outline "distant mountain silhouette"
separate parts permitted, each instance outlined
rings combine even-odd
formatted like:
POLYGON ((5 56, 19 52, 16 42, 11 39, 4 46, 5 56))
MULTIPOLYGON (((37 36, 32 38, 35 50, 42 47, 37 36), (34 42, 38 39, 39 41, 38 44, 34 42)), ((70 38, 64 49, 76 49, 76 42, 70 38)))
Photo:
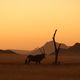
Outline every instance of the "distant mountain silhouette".
MULTIPOLYGON (((76 43, 72 46, 68 46, 62 43, 60 51, 60 54, 67 54, 65 55, 69 54, 73 55, 71 54, 78 54, 76 53, 80 54, 80 43, 76 43)), ((27 55, 31 54, 36 55, 37 54, 41 54, 40 49, 38 48, 35 49, 31 51, 25 50, 10 50, 14 53, 27 55)), ((44 47, 45 51, 45 53, 49 55, 49 54, 53 54, 54 52, 54 48, 53 41, 49 41, 51 42, 48 42, 41 47, 41 48, 44 47)), ((9 51, 5 52, 8 53, 12 53, 9 51)), ((59 45, 58 41, 57 43, 57 47, 59 45)), ((1 50, 0 52, 1 54, 1 50)), ((4 52, 3 50, 2 52, 4 52)))
MULTIPOLYGON (((54 46, 53 41, 49 41, 51 42, 47 42, 44 46, 41 46, 45 48, 45 52, 48 54, 52 53, 53 51, 54 53, 55 48, 54 50, 54 46)), ((62 43, 60 44, 62 44, 61 47, 63 49, 67 49, 68 47, 68 46, 62 43)), ((58 41, 57 43, 56 41, 57 47, 59 45, 58 41)))
POLYGON ((27 55, 31 53, 31 51, 25 50, 11 50, 14 52, 18 54, 20 54, 27 55))
POLYGON ((16 54, 16 52, 14 52, 11 50, 0 50, 0 54, 3 53, 12 54, 16 54))
MULTIPOLYGON (((45 51, 46 54, 50 54, 54 52, 54 46, 53 41, 51 41, 46 43, 40 48, 44 47, 45 51)), ((39 48, 35 49, 31 52, 34 54, 40 54, 41 53, 39 49, 37 49, 39 48)), ((70 48, 68 46, 62 43, 61 48, 64 49, 70 48)), ((59 45, 58 41, 57 43, 57 47, 59 45)))
POLYGON ((80 53, 80 43, 77 43, 75 44, 69 48, 68 49, 69 52, 78 53, 80 53))
POLYGON ((67 49, 62 49, 60 50, 60 54, 65 54, 68 55, 66 54, 73 55, 77 55, 75 54, 79 55, 80 53, 80 43, 75 43, 75 44, 67 49))
MULTIPOLYGON (((75 54, 80 54, 80 43, 76 43, 72 46, 68 46, 62 43, 60 51, 60 54, 67 54, 65 55, 69 54, 73 55, 71 54, 77 55, 75 54)), ((49 42, 48 42, 43 46, 40 48, 44 47, 45 49, 46 54, 53 54, 54 52, 54 46, 52 41, 51 41, 49 42)), ((57 47, 59 45, 58 41, 57 43, 57 47)))

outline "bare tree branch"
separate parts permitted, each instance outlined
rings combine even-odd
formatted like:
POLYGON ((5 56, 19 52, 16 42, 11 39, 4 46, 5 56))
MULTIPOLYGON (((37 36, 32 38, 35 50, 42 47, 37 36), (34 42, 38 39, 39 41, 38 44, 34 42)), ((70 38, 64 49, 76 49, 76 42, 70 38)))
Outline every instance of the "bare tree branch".
POLYGON ((57 31, 57 29, 56 29, 53 36, 53 40, 55 51, 55 64, 59 63, 58 62, 58 56, 60 49, 61 44, 60 43, 57 49, 57 45, 55 39, 55 38, 57 31))

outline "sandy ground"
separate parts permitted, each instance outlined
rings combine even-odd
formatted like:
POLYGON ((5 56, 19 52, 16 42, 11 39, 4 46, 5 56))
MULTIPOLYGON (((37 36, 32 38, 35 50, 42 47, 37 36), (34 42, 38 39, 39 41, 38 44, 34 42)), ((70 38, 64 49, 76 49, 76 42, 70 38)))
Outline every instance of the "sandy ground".
POLYGON ((26 64, 26 66, 24 63, 26 56, 18 55, 11 54, 13 55, 7 54, 0 54, 0 80, 80 80, 80 60, 79 56, 63 56, 59 57, 59 59, 61 62, 62 63, 58 65, 52 64, 53 58, 50 56, 44 60, 43 60, 42 64, 32 64, 34 63, 30 64, 26 64))

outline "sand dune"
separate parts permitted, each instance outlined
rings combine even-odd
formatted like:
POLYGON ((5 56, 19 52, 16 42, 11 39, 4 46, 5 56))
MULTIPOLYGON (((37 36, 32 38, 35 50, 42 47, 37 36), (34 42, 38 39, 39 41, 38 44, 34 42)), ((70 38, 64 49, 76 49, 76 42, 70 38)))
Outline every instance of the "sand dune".
POLYGON ((62 64, 58 65, 52 64, 53 60, 54 60, 54 56, 50 56, 46 57, 47 58, 43 60, 42 63, 43 64, 33 64, 35 63, 27 64, 25 65, 24 63, 26 56, 24 55, 8 54, 0 54, 0 80, 80 80, 80 60, 79 56, 75 55, 77 56, 67 56, 69 55, 65 56, 67 55, 61 56, 59 56, 59 60, 60 60, 62 64))

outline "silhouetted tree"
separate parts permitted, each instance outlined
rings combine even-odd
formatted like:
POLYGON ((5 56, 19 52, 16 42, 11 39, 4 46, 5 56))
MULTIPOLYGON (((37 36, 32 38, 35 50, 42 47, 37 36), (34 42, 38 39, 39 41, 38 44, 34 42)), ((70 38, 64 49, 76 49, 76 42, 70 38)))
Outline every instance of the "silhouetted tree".
POLYGON ((53 36, 53 40, 55 51, 55 64, 58 64, 58 56, 61 44, 59 44, 58 48, 56 42, 55 38, 57 30, 58 29, 56 29, 53 36))

